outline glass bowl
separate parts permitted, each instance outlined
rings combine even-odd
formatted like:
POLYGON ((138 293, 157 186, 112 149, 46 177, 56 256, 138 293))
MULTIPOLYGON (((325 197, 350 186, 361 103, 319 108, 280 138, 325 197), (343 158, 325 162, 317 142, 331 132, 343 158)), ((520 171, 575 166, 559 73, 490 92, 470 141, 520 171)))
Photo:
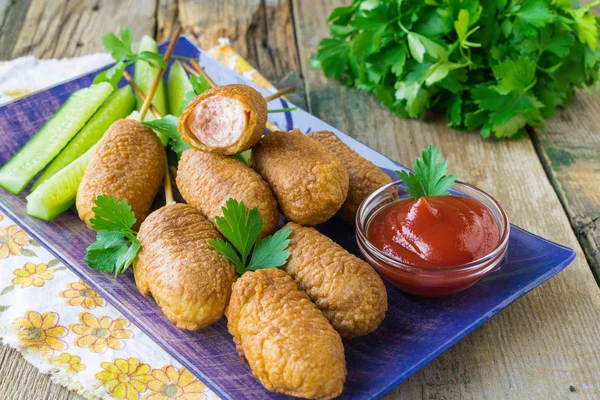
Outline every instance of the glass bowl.
POLYGON ((462 182, 456 181, 451 191, 452 195, 469 197, 479 202, 489 209, 499 229, 500 237, 497 247, 487 255, 477 260, 462 265, 426 267, 405 263, 389 256, 374 246, 367 238, 367 230, 374 215, 382 208, 392 203, 406 199, 410 197, 406 191, 406 185, 400 180, 386 185, 375 191, 361 203, 357 211, 356 222, 356 235, 359 248, 366 260, 391 284, 406 292, 419 296, 436 297, 449 295, 465 290, 490 273, 500 265, 507 251, 510 226, 505 212, 496 200, 486 193, 473 186, 462 182))

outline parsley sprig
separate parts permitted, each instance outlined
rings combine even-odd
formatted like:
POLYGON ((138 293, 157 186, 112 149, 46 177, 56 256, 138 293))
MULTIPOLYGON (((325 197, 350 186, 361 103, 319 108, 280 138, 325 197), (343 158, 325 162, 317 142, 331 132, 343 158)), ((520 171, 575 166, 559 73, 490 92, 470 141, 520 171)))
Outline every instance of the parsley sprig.
POLYGON ((414 168, 415 173, 404 171, 395 171, 396 175, 405 183, 407 187, 406 191, 412 197, 416 199, 422 197, 448 195, 448 191, 455 181, 458 175, 445 175, 448 171, 448 160, 442 160, 442 156, 438 149, 433 145, 429 145, 422 153, 421 157, 417 157, 414 168))
POLYGON ((112 57, 116 61, 115 65, 95 77, 94 83, 104 82, 105 81, 111 83, 116 88, 127 66, 132 64, 139 60, 142 60, 156 67, 161 67, 165 68, 166 64, 161 55, 148 51, 143 51, 139 53, 133 52, 131 48, 132 44, 132 33, 130 29, 120 29, 120 38, 111 31, 102 36, 102 41, 106 49, 110 52, 112 57))
POLYGON ((600 80, 599 18, 589 13, 600 1, 596 0, 581 8, 578 0, 430 0, 354 0, 350 6, 335 8, 329 18, 331 36, 322 40, 310 65, 322 69, 326 76, 341 80, 344 84, 374 93, 381 102, 401 117, 421 118, 431 109, 446 113, 449 126, 456 129, 479 129, 482 137, 517 138, 522 136, 526 126, 542 128, 545 120, 555 114, 556 108, 567 104, 577 88, 592 86, 600 80))
POLYGON ((286 249, 290 243, 289 236, 292 232, 288 227, 260 240, 259 235, 263 225, 258 209, 254 207, 248 210, 243 202, 230 198, 222 209, 223 217, 216 217, 216 224, 220 232, 227 240, 221 239, 211 240, 209 243, 225 256, 236 267, 236 271, 241 275, 246 272, 267 268, 276 268, 284 265, 290 254, 286 249))
POLYGON ((126 201, 119 202, 114 196, 101 195, 94 202, 96 206, 92 210, 95 216, 90 221, 93 229, 97 231, 96 240, 87 249, 85 260, 89 267, 93 269, 114 274, 115 279, 131 265, 140 248, 136 232, 131 229, 136 221, 135 215, 126 201))
MULTIPOLYGON (((191 147, 181 139, 181 134, 177 131, 178 117, 169 114, 160 119, 142 122, 142 125, 148 126, 155 131, 163 134, 169 137, 169 146, 177 155, 180 159, 182 152, 191 147)), ((190 75, 190 81, 194 89, 185 94, 181 112, 185 106, 197 96, 210 88, 210 86, 203 76, 198 76, 190 75)))

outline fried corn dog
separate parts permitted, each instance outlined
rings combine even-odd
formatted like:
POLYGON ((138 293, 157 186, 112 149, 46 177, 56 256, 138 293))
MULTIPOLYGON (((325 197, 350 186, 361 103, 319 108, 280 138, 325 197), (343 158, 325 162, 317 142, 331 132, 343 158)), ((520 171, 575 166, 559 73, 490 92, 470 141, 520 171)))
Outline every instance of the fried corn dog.
POLYGON ((137 221, 133 228, 138 229, 142 221, 146 218, 154 198, 159 190, 164 173, 165 151, 159 139, 151 129, 143 126, 135 120, 122 119, 113 123, 98 144, 87 167, 77 192, 76 201, 76 207, 80 218, 91 228, 90 219, 94 217, 93 209, 96 198, 101 195, 113 195, 120 201, 125 200, 131 207, 137 221))
POLYGON ((348 173, 338 158, 330 151, 315 140, 302 134, 298 129, 288 132, 276 132, 266 135, 253 149, 250 161, 251 166, 265 179, 273 191, 282 212, 287 219, 301 224, 310 226, 317 225, 326 221, 336 213, 345 201, 348 190, 348 173))
POLYGON ((346 374, 346 366, 341 338, 323 315, 285 272, 271 268, 246 273, 234 283, 230 303, 226 311, 229 332, 233 335, 239 354, 247 360, 254 375, 268 390, 288 395, 306 398, 327 399, 339 396, 342 392, 346 374))
POLYGON ((295 223, 289 223, 281 229, 291 228, 290 244, 287 250, 291 253, 287 263, 282 267, 308 295, 343 338, 351 338, 365 335, 375 330, 384 319, 387 308, 387 293, 382 280, 370 265, 350 253, 314 228, 304 227, 295 223))
POLYGON ((357 210, 362 201, 377 189, 384 185, 392 182, 392 178, 374 164, 358 154, 343 142, 334 134, 328 131, 314 131, 306 135, 318 141, 324 146, 334 153, 340 160, 348 172, 349 180, 349 188, 347 198, 338 213, 345 221, 354 224, 357 210))
POLYGON ((263 222, 261 238, 274 232, 279 218, 277 203, 269 187, 255 171, 245 165, 236 158, 197 150, 192 148, 185 151, 180 158, 176 182, 181 194, 188 204, 198 209, 214 224, 216 216, 222 216, 222 208, 230 197, 244 202, 248 209, 256 206, 263 222))
POLYGON ((145 296, 151 294, 168 319, 180 329, 195 330, 208 326, 221 318, 229 301, 232 285, 235 279, 235 270, 233 265, 208 242, 221 236, 214 226, 197 210, 187 204, 171 204, 154 211, 142 224, 137 237, 141 247, 133 266, 136 284, 141 294, 145 296))
POLYGON ((209 89, 198 96, 187 105, 179 119, 178 130, 182 135, 182 139, 192 146, 200 150, 222 154, 230 155, 244 151, 254 146, 261 138, 264 132, 267 120, 267 103, 259 92, 247 85, 237 84, 232 84, 209 89))

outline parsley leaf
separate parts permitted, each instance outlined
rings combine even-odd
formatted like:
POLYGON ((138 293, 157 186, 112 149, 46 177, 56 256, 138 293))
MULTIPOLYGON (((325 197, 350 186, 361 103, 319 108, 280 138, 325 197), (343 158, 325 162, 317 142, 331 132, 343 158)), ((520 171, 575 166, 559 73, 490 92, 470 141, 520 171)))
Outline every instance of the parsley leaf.
POLYGON ((374 93, 381 103, 400 117, 424 118, 430 110, 446 114, 450 127, 457 129, 479 129, 481 136, 497 138, 519 138, 527 127, 543 128, 544 119, 553 116, 557 107, 566 105, 579 88, 592 87, 600 81, 599 19, 591 13, 600 0, 594 0, 581 7, 578 0, 426 0, 354 0, 351 5, 334 9, 329 18, 330 36, 322 39, 310 65, 323 71, 326 76, 340 80, 343 84, 374 93), (492 105, 501 106, 497 110, 492 105))
POLYGON ((126 201, 119 202, 114 196, 101 195, 94 202, 96 206, 92 209, 95 218, 89 219, 93 229, 97 231, 96 240, 87 249, 85 260, 89 267, 102 272, 113 273, 116 279, 119 274, 123 272, 131 265, 141 247, 135 233, 131 228, 136 222, 135 215, 126 201))
POLYGON ((395 171, 396 175, 407 185, 407 193, 412 197, 416 199, 423 197, 449 195, 448 189, 454 184, 457 175, 445 175, 448 171, 448 164, 447 160, 442 160, 442 156, 438 149, 434 146, 430 144, 422 153, 421 157, 417 157, 414 168, 415 173, 404 171, 395 171))
POLYGON ((177 131, 178 118, 172 115, 167 115, 161 119, 149 121, 143 121, 142 125, 146 126, 152 129, 156 132, 166 135, 169 139, 168 145, 177 155, 180 159, 182 152, 191 147, 181 139, 181 134, 177 131))
POLYGON ((94 83, 108 82, 116 88, 127 66, 131 65, 138 60, 142 60, 156 67, 159 66, 165 68, 166 64, 161 55, 151 52, 145 51, 138 53, 133 52, 131 48, 132 44, 132 33, 130 29, 120 29, 120 38, 111 31, 103 35, 102 40, 105 47, 110 53, 113 58, 116 62, 113 66, 97 75, 94 79, 94 83))
POLYGON ((290 254, 286 250, 289 244, 290 229, 281 230, 272 235, 259 239, 263 224, 256 206, 248 210, 243 202, 231 198, 226 201, 225 207, 222 207, 223 215, 215 218, 217 227, 226 240, 222 239, 212 240, 208 242, 236 266, 237 273, 241 275, 247 271, 268 268, 276 268, 284 265, 290 254))

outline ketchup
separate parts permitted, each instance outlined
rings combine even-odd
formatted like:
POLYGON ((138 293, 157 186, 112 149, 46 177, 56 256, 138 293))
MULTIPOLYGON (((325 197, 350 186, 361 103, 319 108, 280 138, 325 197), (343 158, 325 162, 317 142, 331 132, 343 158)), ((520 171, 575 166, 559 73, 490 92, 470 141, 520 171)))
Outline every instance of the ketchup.
POLYGON ((408 264, 427 267, 456 266, 474 261, 488 254, 498 246, 500 231, 489 209, 478 201, 465 197, 448 195, 450 196, 438 196, 422 197, 418 200, 410 199, 399 201, 386 206, 377 212, 367 230, 368 241, 391 257, 408 264))

